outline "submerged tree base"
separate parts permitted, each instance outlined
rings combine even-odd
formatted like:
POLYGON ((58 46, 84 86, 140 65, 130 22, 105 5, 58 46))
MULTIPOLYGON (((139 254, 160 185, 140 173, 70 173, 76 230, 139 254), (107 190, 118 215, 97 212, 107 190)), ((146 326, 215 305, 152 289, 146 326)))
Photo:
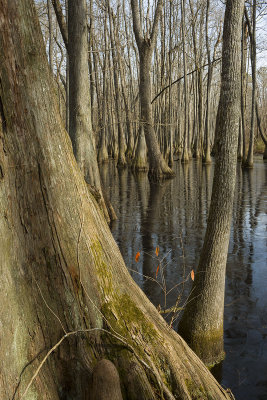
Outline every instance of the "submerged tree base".
POLYGON ((148 179, 152 182, 160 182, 166 179, 171 179, 175 177, 175 173, 172 169, 168 167, 163 169, 159 167, 155 167, 157 168, 150 168, 148 172, 148 179))
POLYGON ((194 332, 194 335, 192 335, 192 331, 188 331, 187 327, 182 324, 179 325, 178 333, 184 338, 188 344, 209 369, 220 363, 225 357, 224 345, 223 340, 223 327, 217 330, 209 331, 204 331, 197 333, 194 332))
POLYGON ((242 165, 243 168, 245 169, 249 169, 253 168, 253 161, 250 161, 246 160, 242 165))
POLYGON ((145 158, 139 157, 135 157, 133 161, 132 162, 131 167, 133 171, 138 173, 139 172, 148 172, 149 168, 148 166, 147 159, 145 158))

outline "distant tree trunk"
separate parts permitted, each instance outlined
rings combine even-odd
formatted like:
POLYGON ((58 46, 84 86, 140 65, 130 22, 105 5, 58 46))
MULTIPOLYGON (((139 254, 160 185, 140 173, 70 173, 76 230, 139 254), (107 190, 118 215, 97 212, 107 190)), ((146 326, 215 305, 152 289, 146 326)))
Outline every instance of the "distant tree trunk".
MULTIPOLYGON (((57 20, 60 30, 66 49, 67 49, 68 45, 68 30, 67 26, 63 13, 61 5, 60 0, 51 0, 53 5, 57 20)), ((68 0, 65 0, 66 10, 68 7, 68 0)), ((67 15, 67 10, 66 13, 67 15)))
POLYGON ((246 151, 247 153, 246 144, 246 130, 245 121, 246 90, 246 74, 247 52, 247 39, 248 33, 247 24, 244 18, 242 25, 242 31, 241 54, 241 115, 242 137, 242 163, 244 164, 246 160, 246 151))
POLYGON ((182 162, 186 163, 189 161, 188 148, 189 147, 188 138, 189 133, 188 130, 188 89, 187 68, 187 57, 185 45, 185 13, 184 0, 181 0, 181 20, 182 32, 183 54, 183 61, 184 83, 184 129, 183 146, 183 150, 181 160, 182 162))
POLYGON ((153 126, 151 98, 151 65, 153 52, 155 47, 158 28, 158 23, 160 18, 162 6, 162 0, 158 0, 157 3, 153 25, 152 31, 149 38, 144 38, 141 32, 140 11, 137 0, 131 0, 131 4, 133 19, 133 27, 137 45, 139 51, 140 67, 140 79, 139 90, 141 109, 141 119, 143 124, 148 152, 149 164, 149 178, 156 181, 159 180, 169 178, 174 176, 174 172, 170 169, 164 159, 163 159, 153 126))
POLYGON ((173 35, 172 31, 173 11, 173 3, 174 2, 170 1, 169 18, 169 30, 170 28, 169 37, 169 56, 168 61, 169 59, 169 83, 170 87, 169 88, 169 95, 168 99, 169 105, 169 130, 168 128, 169 134, 169 149, 168 164, 171 169, 173 166, 173 143, 174 139, 173 118, 173 113, 172 94, 172 90, 171 86, 172 78, 172 66, 173 62, 172 57, 173 35))
POLYGON ((49 52, 48 50, 49 58, 49 62, 52 73, 53 73, 53 65, 54 61, 53 52, 53 24, 51 8, 50 0, 47 0, 47 6, 48 20, 49 38, 49 52))
POLYGON ((267 139, 263 132, 261 124, 261 119, 260 117, 258 103, 256 99, 255 108, 256 106, 256 111, 257 123, 261 138, 264 144, 265 148, 263 156, 263 159, 266 160, 267 158, 267 139))
POLYGON ((134 158, 132 162, 132 168, 134 172, 147 172, 148 170, 147 152, 147 148, 144 133, 144 129, 141 123, 140 122, 139 128, 139 132, 137 141, 137 145, 134 158))
MULTIPOLYGON (((67 45, 68 44, 67 40, 67 36, 64 39, 63 38, 66 49, 66 103, 65 122, 65 126, 68 133, 69 131, 69 61, 67 45)), ((67 23, 68 23, 68 0, 65 0, 66 18, 66 23, 67 23)), ((64 35, 67 35, 67 25, 66 26, 61 28, 60 27, 61 33, 61 35, 64 30, 64 35), (66 29, 66 34, 65 32, 66 29)), ((58 16, 57 17, 57 21, 59 21, 58 16)), ((52 0, 53 3, 54 0, 52 0)), ((57 1, 59 0, 55 0, 57 1)))
POLYGON ((205 127, 204 136, 203 160, 204 165, 205 164, 210 164, 211 162, 210 149, 210 97, 212 78, 212 68, 210 50, 208 30, 209 12, 210 4, 210 0, 207 0, 206 11, 206 23, 205 30, 206 44, 208 63, 208 69, 207 86, 206 109, 205 127))
POLYGON ((114 15, 112 11, 108 0, 106 2, 108 9, 109 18, 110 38, 111 51, 112 55, 113 67, 113 72, 115 95, 115 108, 117 119, 118 142, 119 150, 117 165, 120 168, 125 168, 127 165, 125 155, 126 148, 125 141, 125 137, 121 121, 120 101, 119 78, 119 62, 117 52, 114 35, 114 15))
POLYGON ((68 37, 69 73, 69 93, 70 99, 69 132, 73 147, 75 157, 80 168, 84 175, 86 181, 94 192, 95 188, 97 192, 97 198, 107 220, 109 220, 109 214, 104 199, 102 191, 96 153, 95 140, 91 120, 90 87, 88 72, 88 46, 87 35, 86 0, 69 0, 68 5, 68 37))
POLYGON ((194 123, 195 127, 194 150, 193 156, 197 159, 202 158, 203 134, 203 74, 201 66, 202 66, 203 52, 203 37, 204 13, 204 7, 201 7, 201 14, 200 19, 198 24, 197 15, 199 10, 194 11, 192 0, 189 0, 189 3, 191 14, 192 36, 194 52, 194 56, 196 71, 196 75, 197 89, 195 90, 196 96, 195 100, 197 104, 196 106, 195 119, 194 123), (196 29, 200 33, 197 35, 196 29))
POLYGON ((99 146, 97 159, 99 163, 103 163, 108 161, 107 140, 107 129, 108 131, 107 124, 107 84, 106 80, 107 72, 107 22, 107 17, 105 14, 104 27, 104 47, 105 51, 103 65, 103 87, 102 94, 103 92, 102 101, 102 105, 101 109, 102 111, 101 115, 100 136, 100 142, 99 146))
POLYGON ((0 398, 18 400, 106 399, 112 400, 124 398, 149 400, 158 398, 190 400, 200 396, 204 399, 230 400, 230 396, 219 385, 202 363, 183 341, 166 323, 130 277, 110 231, 94 199, 90 194, 73 156, 70 141, 59 114, 40 29, 33 1, 29 0, 12 1, 0 0, 0 131, 1 135, 0 152, 1 171, 0 194, 1 211, 0 222, 1 249, 0 254, 1 275, 0 286, 1 353, 0 362, 0 398))
POLYGON ((221 91, 216 124, 216 141, 217 151, 211 202, 205 238, 195 279, 185 310, 179 325, 178 331, 205 363, 210 365, 218 362, 224 357, 223 336, 223 322, 225 279, 225 272, 228 249, 236 173, 238 134, 240 110, 240 50, 242 20, 244 1, 236 0, 227 0, 224 23, 222 61, 221 91))
MULTIPOLYGON (((249 146, 246 160, 243 167, 249 168, 253 168, 254 145, 254 136, 255 114, 256 88, 256 0, 253 0, 252 13, 252 29, 250 29, 250 49, 251 59, 252 81, 252 91, 251 114, 250 134, 249 139, 249 146)), ((249 23, 248 21, 248 25, 250 25, 249 23)))

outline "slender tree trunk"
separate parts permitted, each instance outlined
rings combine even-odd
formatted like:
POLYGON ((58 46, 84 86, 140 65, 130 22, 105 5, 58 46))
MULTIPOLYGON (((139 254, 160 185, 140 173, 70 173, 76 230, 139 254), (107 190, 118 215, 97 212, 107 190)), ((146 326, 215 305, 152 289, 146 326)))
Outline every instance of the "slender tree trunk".
POLYGON ((265 148, 263 156, 263 159, 266 160, 267 158, 267 139, 263 132, 262 128, 260 115, 259 112, 258 102, 256 100, 255 107, 256 111, 257 123, 260 134, 261 137, 264 144, 265 148))
POLYGON ((247 158, 245 162, 244 167, 249 168, 253 168, 254 145, 254 137, 255 115, 255 111, 256 89, 256 0, 253 0, 252 15, 252 33, 250 37, 251 51, 250 50, 251 58, 252 81, 252 92, 251 115, 251 122, 250 129, 249 146, 248 151, 247 158))
POLYGON ((246 89, 246 74, 247 52, 247 25, 244 20, 242 24, 242 32, 241 53, 241 114, 242 136, 242 143, 243 147, 242 152, 242 161, 243 165, 245 163, 247 150, 246 147, 246 130, 245 121, 246 89))
POLYGON ((225 272, 229 241, 236 172, 239 118, 240 114, 240 51, 242 20, 244 1, 236 0, 227 0, 224 23, 222 61, 221 91, 216 123, 216 130, 217 152, 211 202, 205 238, 195 279, 185 310, 179 325, 179 331, 195 352, 209 365, 219 362, 224 357, 223 338, 223 323, 225 276, 225 272))
POLYGON ((109 15, 110 37, 110 42, 112 51, 113 69, 114 84, 115 94, 115 108, 117 119, 118 141, 119 151, 117 165, 120 168, 126 168, 127 165, 125 155, 126 146, 125 143, 125 136, 123 130, 121 121, 120 102, 119 78, 119 70, 118 72, 119 67, 118 56, 117 54, 118 50, 115 46, 114 31, 114 16, 109 3, 109 0, 107 0, 107 4, 109 15))
POLYGON ((107 140, 107 130, 108 132, 107 125, 108 121, 107 120, 107 97, 108 97, 106 77, 107 75, 107 17, 105 14, 104 27, 104 49, 105 51, 103 65, 103 87, 102 94, 103 92, 102 101, 102 107, 100 133, 100 143, 98 151, 98 155, 97 157, 98 163, 103 163, 108 161, 107 140))
POLYGON ((203 163, 206 164, 210 164, 211 162, 210 149, 210 97, 212 78, 212 66, 211 62, 210 49, 208 32, 209 10, 210 4, 210 0, 207 0, 206 11, 206 24, 205 29, 206 45, 208 61, 208 69, 207 86, 206 109, 205 127, 204 136, 204 146, 203 163))
POLYGON ((169 130, 168 128, 169 134, 169 151, 168 164, 171 169, 173 166, 173 143, 174 139, 173 124, 173 114, 172 93, 171 83, 172 79, 172 62, 173 64, 172 55, 172 51, 173 35, 172 31, 173 11, 173 3, 174 2, 170 1, 169 18, 169 30, 170 28, 169 37, 169 86, 170 84, 169 91, 169 95, 168 99, 169 105, 169 130))
POLYGON ((153 26, 150 38, 144 38, 141 32, 141 25, 139 13, 140 9, 139 9, 137 0, 131 0, 131 4, 133 19, 133 28, 139 52, 140 68, 140 79, 139 90, 141 110, 141 120, 143 124, 148 152, 149 166, 149 179, 157 181, 163 179, 174 177, 174 172, 169 168, 162 156, 153 125, 151 98, 151 65, 153 52, 155 47, 158 28, 158 24, 161 13, 162 5, 162 0, 158 0, 156 8, 153 26))
MULTIPOLYGON (((67 51, 66 52, 66 101, 65 122, 65 126, 68 133, 69 131, 69 109, 70 105, 69 100, 69 60, 68 51, 67 51)), ((59 24, 61 32, 61 34, 64 33, 64 42, 66 49, 67 50, 67 37, 68 33, 67 29, 68 21, 68 0, 65 0, 66 16, 66 27, 65 25, 61 26, 61 24, 59 24)), ((57 21, 61 21, 60 16, 59 18, 57 13, 56 12, 57 17, 57 21)), ((64 21, 63 18, 63 13, 62 16, 62 21, 64 21)), ((56 0, 57 5, 58 4, 58 0, 56 0)), ((52 0, 52 1, 54 5, 54 0, 52 0)))
POLYGON ((49 38, 49 47, 48 51, 49 57, 49 62, 52 73, 53 73, 53 66, 54 62, 53 51, 53 24, 51 8, 50 0, 47 0, 47 6, 48 20, 49 38))
POLYGON ((183 53, 183 61, 184 83, 184 129, 183 146, 182 159, 181 157, 182 162, 186 163, 189 161, 188 148, 189 145, 188 140, 188 90, 187 69, 187 57, 186 53, 185 34, 185 13, 184 0, 181 0, 181 21, 182 31, 183 53))
POLYGON ((83 400, 92 399, 121 399, 121 386, 124 398, 151 400, 158 398, 190 400, 200 396, 204 399, 230 400, 230 396, 219 385, 202 363, 175 332, 171 330, 135 283, 131 279, 109 229, 86 185, 72 153, 70 140, 64 128, 59 114, 40 29, 33 1, 23 0, 17 3, 0 0, 0 120, 1 142, 0 149, 1 171, 0 200, 1 204, 0 233, 2 238, 0 256, 2 276, 0 282, 1 303, 0 314, 1 325, 0 392, 1 399, 27 400, 32 399, 57 400, 67 398, 83 400))
POLYGON ((103 196, 96 154, 95 140, 91 120, 91 111, 88 69, 88 52, 87 31, 86 4, 85 0, 69 0, 68 5, 68 29, 69 79, 70 109, 70 123, 69 132, 73 147, 75 157, 80 168, 84 175, 86 181, 90 186, 93 191, 97 190, 97 198, 107 220, 109 220, 109 216, 103 196))

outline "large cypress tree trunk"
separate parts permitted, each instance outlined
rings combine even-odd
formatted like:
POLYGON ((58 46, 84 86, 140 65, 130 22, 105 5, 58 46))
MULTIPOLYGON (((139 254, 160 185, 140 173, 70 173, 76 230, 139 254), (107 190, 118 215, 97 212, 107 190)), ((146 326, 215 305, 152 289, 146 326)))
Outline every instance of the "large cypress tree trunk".
POLYGON ((213 364, 220 361, 224 357, 223 336, 224 295, 225 287, 225 272, 229 241, 236 174, 237 152, 240 109, 240 55, 241 29, 244 1, 236 0, 227 0, 224 23, 222 62, 222 73, 220 98, 216 123, 216 130, 217 152, 211 201, 206 233, 195 280, 182 318, 179 325, 179 332, 206 364, 213 364))
POLYGON ((0 364, 0 398, 13 400, 103 399, 109 387, 109 400, 124 398, 129 399, 154 399, 158 398, 177 399, 230 399, 229 395, 223 390, 192 351, 176 333, 170 329, 142 292, 131 279, 109 229, 94 199, 90 194, 72 153, 70 140, 60 119, 38 20, 31 0, 10 1, 0 0, 0 163, 1 167, 0 194, 1 211, 0 224, 1 249, 0 254, 1 275, 0 288, 1 303, 0 314, 1 327, 0 332, 1 351, 0 364), (120 373, 119 379, 115 366, 102 358, 112 359, 120 373))

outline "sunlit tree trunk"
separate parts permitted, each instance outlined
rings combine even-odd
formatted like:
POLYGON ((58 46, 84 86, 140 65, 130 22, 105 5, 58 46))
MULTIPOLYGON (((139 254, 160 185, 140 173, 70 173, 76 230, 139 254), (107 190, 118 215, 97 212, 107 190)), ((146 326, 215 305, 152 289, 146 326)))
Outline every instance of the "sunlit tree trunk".
POLYGON ((224 23, 222 61, 221 91, 216 123, 216 139, 217 152, 211 201, 209 214, 204 242, 194 283, 180 323, 178 330, 192 348, 202 359, 206 363, 210 365, 220 361, 224 357, 223 332, 224 297, 225 285, 225 272, 229 241, 231 220, 235 185, 239 120, 240 112, 240 51, 242 20, 244 1, 236 0, 227 0, 224 23))
POLYGON ((208 164, 212 163, 211 162, 210 149, 210 97, 212 78, 212 70, 209 39, 208 28, 209 28, 208 23, 209 22, 210 2, 211 1, 207 0, 206 11, 206 17, 205 34, 206 44, 208 63, 207 89, 206 104, 206 111, 205 124, 203 154, 203 163, 208 164))
POLYGON ((197 357, 174 331, 170 329, 142 292, 131 279, 109 229, 93 197, 89 192, 72 153, 71 143, 60 118, 42 37, 33 1, 25 0, 15 2, 0 0, 0 129, 1 133, 0 156, 1 169, 0 196, 1 209, 0 224, 1 245, 0 258, 1 271, 0 290, 1 301, 0 314, 1 326, 0 399, 27 400, 33 399, 56 400, 69 398, 82 400, 134 398, 149 400, 158 398, 190 400, 200 396, 204 399, 231 399, 220 386, 197 357))

